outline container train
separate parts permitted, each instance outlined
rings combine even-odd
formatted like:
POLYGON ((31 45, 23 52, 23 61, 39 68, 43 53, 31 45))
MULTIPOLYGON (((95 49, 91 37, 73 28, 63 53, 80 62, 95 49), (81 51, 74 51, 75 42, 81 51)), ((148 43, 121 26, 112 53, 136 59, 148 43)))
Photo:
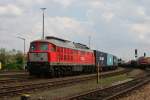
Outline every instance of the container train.
POLYGON ((27 68, 31 76, 32 75, 40 75, 42 74, 50 76, 61 76, 73 74, 86 73, 92 73, 96 72, 96 66, 100 65, 100 69, 104 70, 113 69, 117 68, 118 63, 118 59, 116 56, 106 53, 97 50, 93 50, 91 49, 87 46, 83 44, 73 42, 59 38, 51 36, 47 36, 45 39, 41 40, 36 40, 31 42, 30 44, 30 48, 28 53, 27 68))

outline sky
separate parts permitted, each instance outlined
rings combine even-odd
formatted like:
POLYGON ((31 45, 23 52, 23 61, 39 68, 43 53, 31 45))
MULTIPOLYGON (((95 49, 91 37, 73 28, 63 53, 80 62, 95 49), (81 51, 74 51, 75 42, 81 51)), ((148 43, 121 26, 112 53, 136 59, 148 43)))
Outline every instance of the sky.
POLYGON ((82 43, 88 45, 89 37, 91 37, 91 43, 90 47, 93 49, 96 49, 113 54, 124 59, 134 59, 134 50, 138 48, 138 55, 142 56, 145 51, 148 57, 150 54, 150 23, 150 8, 149 10, 150 0, 1 0, 0 3, 0 48, 23 50, 23 40, 17 38, 17 36, 26 38, 26 51, 28 51, 30 42, 36 39, 40 39, 42 36, 42 12, 40 8, 46 7, 45 14, 45 36, 54 36, 73 41, 82 43))

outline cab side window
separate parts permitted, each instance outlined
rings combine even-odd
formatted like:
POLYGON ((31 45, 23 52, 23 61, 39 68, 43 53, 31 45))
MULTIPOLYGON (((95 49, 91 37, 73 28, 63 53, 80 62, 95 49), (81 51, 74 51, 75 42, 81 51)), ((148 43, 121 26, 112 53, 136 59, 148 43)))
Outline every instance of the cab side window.
POLYGON ((56 49, 53 45, 51 48, 52 53, 53 52, 57 51, 56 50, 56 49))

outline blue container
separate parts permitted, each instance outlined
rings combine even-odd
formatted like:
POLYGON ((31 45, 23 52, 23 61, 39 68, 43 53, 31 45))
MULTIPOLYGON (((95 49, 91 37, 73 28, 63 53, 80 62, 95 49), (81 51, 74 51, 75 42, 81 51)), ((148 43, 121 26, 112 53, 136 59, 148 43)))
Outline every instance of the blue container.
POLYGON ((109 54, 107 54, 107 66, 113 66, 113 55, 109 54))
POLYGON ((94 50, 95 60, 96 65, 98 65, 98 64, 102 67, 106 67, 107 65, 107 53, 102 52, 97 50, 94 50))

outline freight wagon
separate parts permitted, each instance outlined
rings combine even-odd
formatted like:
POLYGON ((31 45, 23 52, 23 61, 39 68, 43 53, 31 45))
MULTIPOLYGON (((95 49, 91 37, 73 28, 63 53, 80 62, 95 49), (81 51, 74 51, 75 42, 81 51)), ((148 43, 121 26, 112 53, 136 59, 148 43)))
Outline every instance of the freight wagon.
POLYGON ((95 63, 97 67, 99 65, 101 68, 101 70, 105 70, 116 69, 118 65, 118 58, 117 57, 112 55, 113 54, 110 54, 96 50, 94 50, 95 58, 95 63))
POLYGON ((150 67, 150 57, 139 57, 137 60, 137 65, 139 68, 143 68, 150 67))

